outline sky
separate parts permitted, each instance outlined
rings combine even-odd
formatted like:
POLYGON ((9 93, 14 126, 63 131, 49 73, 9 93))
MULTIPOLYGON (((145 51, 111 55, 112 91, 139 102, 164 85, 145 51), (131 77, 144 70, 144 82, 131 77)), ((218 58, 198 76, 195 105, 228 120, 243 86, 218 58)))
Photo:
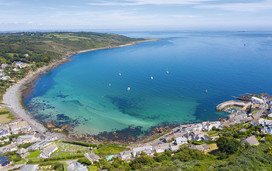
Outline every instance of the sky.
POLYGON ((111 30, 175 30, 272 30, 272 0, 72 0, 0 0, 0 31, 15 31, 38 30, 111 30))

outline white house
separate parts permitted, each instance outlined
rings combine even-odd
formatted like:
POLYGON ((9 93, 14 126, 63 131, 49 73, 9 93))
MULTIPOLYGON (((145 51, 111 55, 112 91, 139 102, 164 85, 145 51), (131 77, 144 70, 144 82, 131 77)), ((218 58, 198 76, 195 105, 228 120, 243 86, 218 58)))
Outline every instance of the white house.
POLYGON ((153 146, 152 149, 157 153, 161 153, 165 151, 165 150, 169 150, 170 147, 168 143, 163 143, 165 144, 160 144, 156 146, 153 146))
POLYGON ((9 80, 10 78, 10 76, 4 76, 0 78, 2 80, 9 80))
POLYGON ((15 67, 23 68, 27 66, 28 64, 20 61, 15 63, 15 67))
POLYGON ((148 155, 151 155, 152 153, 152 146, 143 146, 145 147, 141 147, 133 148, 132 153, 132 154, 135 158, 136 156, 142 154, 140 153, 144 152, 148 155))
POLYGON ((35 142, 40 141, 40 138, 38 138, 33 135, 21 135, 23 136, 19 136, 16 141, 17 144, 31 143, 35 142))
POLYGON ((54 153, 57 149, 58 151, 58 148, 56 144, 54 143, 51 144, 44 148, 40 154, 40 157, 43 158, 49 158, 53 152, 54 153))
POLYGON ((132 151, 122 151, 124 152, 120 152, 119 155, 122 160, 126 160, 131 159, 131 157, 132 151))
POLYGON ((188 142, 187 141, 188 139, 186 137, 182 136, 183 137, 177 137, 175 140, 174 144, 177 145, 181 145, 188 142))
POLYGON ((179 150, 179 146, 175 145, 171 145, 169 149, 171 151, 175 151, 179 150))
POLYGON ((9 131, 2 129, 0 129, 0 139, 2 137, 11 135, 9 131))
POLYGON ((84 166, 77 162, 75 162, 71 163, 67 168, 67 171, 88 171, 87 166, 84 166))
POLYGON ((251 102, 256 103, 264 104, 263 103, 265 102, 261 99, 256 97, 252 97, 251 100, 251 102))
POLYGON ((95 162, 99 161, 100 157, 97 155, 93 153, 88 153, 84 154, 84 156, 85 157, 93 164, 95 162))
POLYGON ((18 150, 18 146, 17 148, 16 144, 10 144, 5 146, 4 146, 0 148, 0 153, 4 153, 8 152, 17 151, 18 150))

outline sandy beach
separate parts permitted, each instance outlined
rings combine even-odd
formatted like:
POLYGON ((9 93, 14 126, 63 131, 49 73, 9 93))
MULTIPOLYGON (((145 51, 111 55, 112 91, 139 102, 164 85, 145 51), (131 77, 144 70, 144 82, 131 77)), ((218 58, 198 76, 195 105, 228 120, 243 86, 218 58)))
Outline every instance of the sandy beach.
POLYGON ((26 77, 19 81, 18 82, 7 89, 6 92, 3 97, 3 102, 5 107, 17 117, 25 120, 36 130, 40 132, 44 132, 48 130, 40 123, 31 117, 31 115, 25 109, 21 102, 23 93, 23 91, 29 87, 33 82, 34 81, 40 77, 40 75, 44 74, 64 63, 70 61, 68 58, 77 54, 92 51, 100 50, 105 49, 109 49, 128 46, 131 46, 141 42, 154 41, 158 41, 158 39, 149 39, 147 40, 134 42, 122 45, 116 46, 110 46, 99 48, 98 48, 83 50, 76 52, 70 52, 63 56, 63 59, 56 61, 49 65, 41 68, 36 71, 32 73, 29 73, 26 77))

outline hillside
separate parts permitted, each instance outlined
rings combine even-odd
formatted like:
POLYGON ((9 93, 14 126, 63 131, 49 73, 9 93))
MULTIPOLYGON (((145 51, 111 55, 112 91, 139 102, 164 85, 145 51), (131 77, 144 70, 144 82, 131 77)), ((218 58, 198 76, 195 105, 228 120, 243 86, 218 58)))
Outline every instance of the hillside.
POLYGON ((125 44, 137 41, 144 40, 142 39, 136 39, 114 34, 97 33, 89 32, 38 32, 36 33, 14 33, 0 34, 0 62, 1 66, 0 71, 0 94, 1 98, 6 88, 10 86, 14 82, 22 78, 31 71, 34 71, 43 66, 47 65, 68 55, 74 52, 82 50, 106 47, 111 47, 125 44))

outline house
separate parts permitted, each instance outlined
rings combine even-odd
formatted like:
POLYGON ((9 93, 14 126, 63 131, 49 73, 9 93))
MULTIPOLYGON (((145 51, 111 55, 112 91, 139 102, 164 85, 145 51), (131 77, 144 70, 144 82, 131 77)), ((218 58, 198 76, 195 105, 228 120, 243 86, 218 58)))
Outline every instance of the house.
POLYGON ((191 134, 190 134, 192 138, 190 139, 193 140, 198 141, 205 140, 205 136, 207 136, 207 134, 203 132, 199 131, 194 131, 196 132, 191 132, 191 134))
POLYGON ((16 144, 11 144, 1 147, 0 148, 0 153, 3 153, 10 152, 18 150, 18 146, 17 148, 16 144))
POLYGON ((243 140, 244 143, 249 143, 249 145, 252 145, 250 146, 255 145, 259 145, 259 142, 254 135, 251 136, 243 140))
POLYGON ((6 156, 0 156, 0 166, 5 166, 9 164, 10 162, 6 156))
POLYGON ((240 133, 242 133, 247 131, 247 129, 243 128, 237 131, 240 133))
POLYGON ((191 144, 190 143, 189 148, 194 149, 200 150, 200 151, 204 152, 210 149, 208 145, 207 144, 195 145, 191 144))
POLYGON ((152 146, 143 146, 145 147, 141 147, 133 148, 132 153, 133 157, 137 157, 136 156, 141 154, 143 152, 147 154, 148 155, 152 155, 152 146))
POLYGON ((13 133, 11 134, 16 134, 20 132, 29 132, 31 130, 31 126, 26 122, 28 121, 20 121, 20 122, 16 124, 17 123, 13 124, 15 123, 10 124, 10 131, 13 133))
POLYGON ((251 100, 252 103, 258 103, 263 104, 265 102, 261 99, 256 97, 252 97, 251 100))
POLYGON ((12 77, 8 76, 4 76, 0 78, 2 80, 8 80, 12 77))
POLYGON ((156 146, 153 146, 152 149, 157 153, 161 153, 166 151, 164 150, 169 150, 170 147, 168 143, 163 143, 165 144, 160 144, 156 146))
POLYGON ((11 135, 9 131, 2 129, 0 129, 0 139, 2 137, 11 135))
POLYGON ((33 135, 21 135, 23 136, 19 136, 16 141, 17 144, 31 143, 35 142, 40 141, 40 138, 38 138, 33 135))
POLYGON ((119 155, 122 160, 126 160, 131 159, 131 157, 132 151, 122 151, 124 152, 120 152, 119 155))
POLYGON ((179 146, 180 145, 185 144, 183 143, 187 143, 187 138, 183 136, 181 137, 177 137, 175 140, 174 144, 179 146))
POLYGON ((84 154, 84 156, 85 157, 93 164, 94 162, 98 162, 100 158, 99 156, 93 153, 88 153, 84 154))
POLYGON ((264 133, 268 133, 272 134, 272 126, 267 126, 269 127, 265 127, 261 128, 261 132, 264 133))
POLYGON ((9 65, 7 64, 2 64, 1 67, 3 69, 7 67, 9 65))
POLYGON ((30 154, 27 149, 23 148, 21 148, 15 153, 19 154, 22 158, 24 158, 30 154))
POLYGON ((180 149, 180 147, 176 145, 170 145, 170 146, 169 150, 172 151, 176 151, 180 149))
POLYGON ((49 136, 51 137, 47 137, 45 140, 48 142, 54 141, 58 139, 58 137, 56 136, 49 136))
POLYGON ((43 158, 49 158, 53 152, 54 153, 57 149, 58 151, 58 148, 56 144, 54 143, 51 144, 44 148, 40 154, 40 157, 43 158))
POLYGON ((160 139, 163 143, 167 143, 173 140, 172 139, 173 136, 165 136, 165 137, 160 139))
POLYGON ((48 146, 47 141, 40 141, 42 142, 38 142, 34 144, 33 144, 26 149, 30 150, 35 150, 44 148, 47 144, 48 146))
POLYGON ((206 122, 205 126, 204 124, 203 126, 203 130, 207 131, 211 131, 213 127, 218 128, 219 128, 221 124, 220 121, 215 121, 213 122, 206 122))
POLYGON ((21 70, 19 68, 15 68, 14 67, 13 71, 17 72, 21 70))
POLYGON ((29 65, 23 62, 19 61, 20 62, 16 62, 15 65, 16 69, 17 67, 22 68, 27 67, 25 66, 29 65))
POLYGON ((75 162, 71 163, 67 168, 67 171, 88 171, 87 166, 84 166, 77 162, 75 162))
POLYGON ((22 166, 19 170, 20 171, 37 171, 38 169, 38 165, 26 165, 22 166))

